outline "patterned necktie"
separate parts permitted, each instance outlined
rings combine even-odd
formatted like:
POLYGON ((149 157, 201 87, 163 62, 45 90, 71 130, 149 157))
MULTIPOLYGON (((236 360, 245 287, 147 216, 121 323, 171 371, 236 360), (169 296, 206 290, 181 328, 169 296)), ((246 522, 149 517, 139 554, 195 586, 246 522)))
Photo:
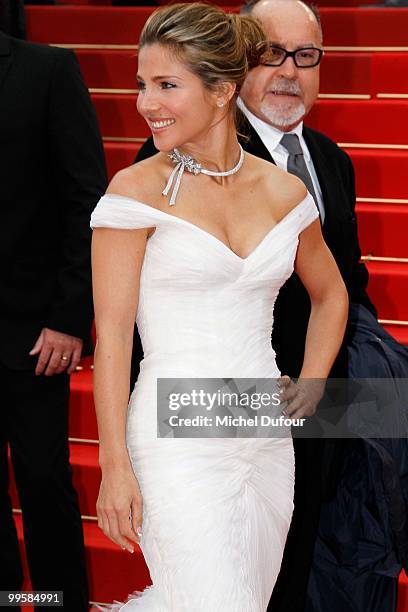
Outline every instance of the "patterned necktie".
POLYGON ((300 144, 298 135, 293 133, 288 134, 284 134, 279 143, 288 151, 289 155, 287 165, 287 171, 301 179, 312 196, 319 211, 322 224, 324 221, 324 211, 320 206, 315 191, 312 180, 305 161, 303 151, 300 144))

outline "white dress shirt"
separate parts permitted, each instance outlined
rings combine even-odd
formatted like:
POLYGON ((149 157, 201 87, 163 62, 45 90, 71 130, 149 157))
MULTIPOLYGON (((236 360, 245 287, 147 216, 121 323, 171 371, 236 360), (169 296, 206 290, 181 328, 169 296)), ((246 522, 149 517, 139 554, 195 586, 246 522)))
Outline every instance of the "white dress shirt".
POLYGON ((306 165, 312 180, 317 200, 322 225, 325 217, 325 212, 321 190, 311 156, 302 134, 303 128, 303 122, 301 122, 294 128, 288 132, 283 132, 267 123, 256 116, 247 108, 241 98, 238 97, 237 102, 238 106, 261 139, 277 166, 287 171, 287 165, 289 154, 286 148, 280 144, 280 140, 285 133, 292 133, 298 135, 300 144, 303 152, 306 165))

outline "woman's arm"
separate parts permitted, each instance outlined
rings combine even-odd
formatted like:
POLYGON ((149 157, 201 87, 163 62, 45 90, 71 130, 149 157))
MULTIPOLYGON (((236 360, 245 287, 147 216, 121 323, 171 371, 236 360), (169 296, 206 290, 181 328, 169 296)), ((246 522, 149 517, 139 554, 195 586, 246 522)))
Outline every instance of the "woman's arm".
POLYGON ((138 303, 140 273, 145 251, 148 228, 132 230, 97 228, 93 232, 92 245, 92 262, 93 288, 97 339, 94 361, 94 393, 99 435, 99 459, 102 472, 102 480, 97 505, 98 523, 106 535, 121 546, 133 552, 133 548, 126 538, 138 542, 135 534, 142 525, 142 503, 139 486, 134 474, 126 446, 126 420, 129 392, 130 367, 134 324, 138 303), (130 513, 132 517, 132 531, 129 519, 130 513))
POLYGON ((298 250, 295 265, 295 270, 309 294, 311 302, 311 311, 307 331, 303 366, 299 378, 326 378, 329 373, 340 348, 344 336, 348 314, 348 296, 347 291, 333 256, 323 239, 319 223, 317 219, 300 234, 298 250))
POLYGON ((299 378, 298 384, 286 390, 281 399, 289 399, 290 403, 283 413, 298 418, 313 414, 325 387, 317 381, 327 378, 340 348, 345 331, 348 314, 348 296, 347 291, 333 256, 323 239, 319 222, 317 219, 300 234, 299 243, 295 264, 295 270, 308 292, 311 302, 311 312, 307 330, 304 359, 299 378), (316 384, 302 383, 302 379, 316 379, 316 384))

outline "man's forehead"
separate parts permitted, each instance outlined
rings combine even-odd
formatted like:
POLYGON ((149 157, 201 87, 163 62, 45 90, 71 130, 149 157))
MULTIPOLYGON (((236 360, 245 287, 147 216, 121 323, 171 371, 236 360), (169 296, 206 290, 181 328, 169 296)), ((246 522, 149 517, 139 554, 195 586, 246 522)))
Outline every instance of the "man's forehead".
POLYGON ((280 45, 292 43, 297 45, 302 44, 310 43, 314 45, 321 42, 321 32, 315 16, 310 9, 302 3, 295 0, 262 0, 255 5, 252 15, 260 20, 268 38, 272 42, 279 42, 280 45))
POLYGON ((268 41, 272 46, 277 47, 281 47, 289 51, 293 50, 309 48, 316 48, 316 42, 305 41, 294 41, 289 39, 285 40, 281 39, 268 39, 268 41))

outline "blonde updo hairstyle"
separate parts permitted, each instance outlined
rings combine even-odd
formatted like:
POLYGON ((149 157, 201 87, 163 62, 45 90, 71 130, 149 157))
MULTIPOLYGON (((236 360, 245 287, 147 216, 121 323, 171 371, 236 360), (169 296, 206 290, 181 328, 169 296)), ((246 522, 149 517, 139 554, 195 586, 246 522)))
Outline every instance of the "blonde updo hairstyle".
MULTIPOLYGON (((236 84, 236 94, 238 94, 249 70, 257 66, 267 47, 266 38, 259 22, 250 15, 227 14, 219 7, 202 2, 189 3, 178 3, 162 7, 153 12, 145 24, 140 37, 139 48, 156 43, 166 46, 186 63, 187 69, 200 78, 205 87, 213 91, 226 82, 236 84)), ((234 113, 237 107, 233 104, 234 113)))

